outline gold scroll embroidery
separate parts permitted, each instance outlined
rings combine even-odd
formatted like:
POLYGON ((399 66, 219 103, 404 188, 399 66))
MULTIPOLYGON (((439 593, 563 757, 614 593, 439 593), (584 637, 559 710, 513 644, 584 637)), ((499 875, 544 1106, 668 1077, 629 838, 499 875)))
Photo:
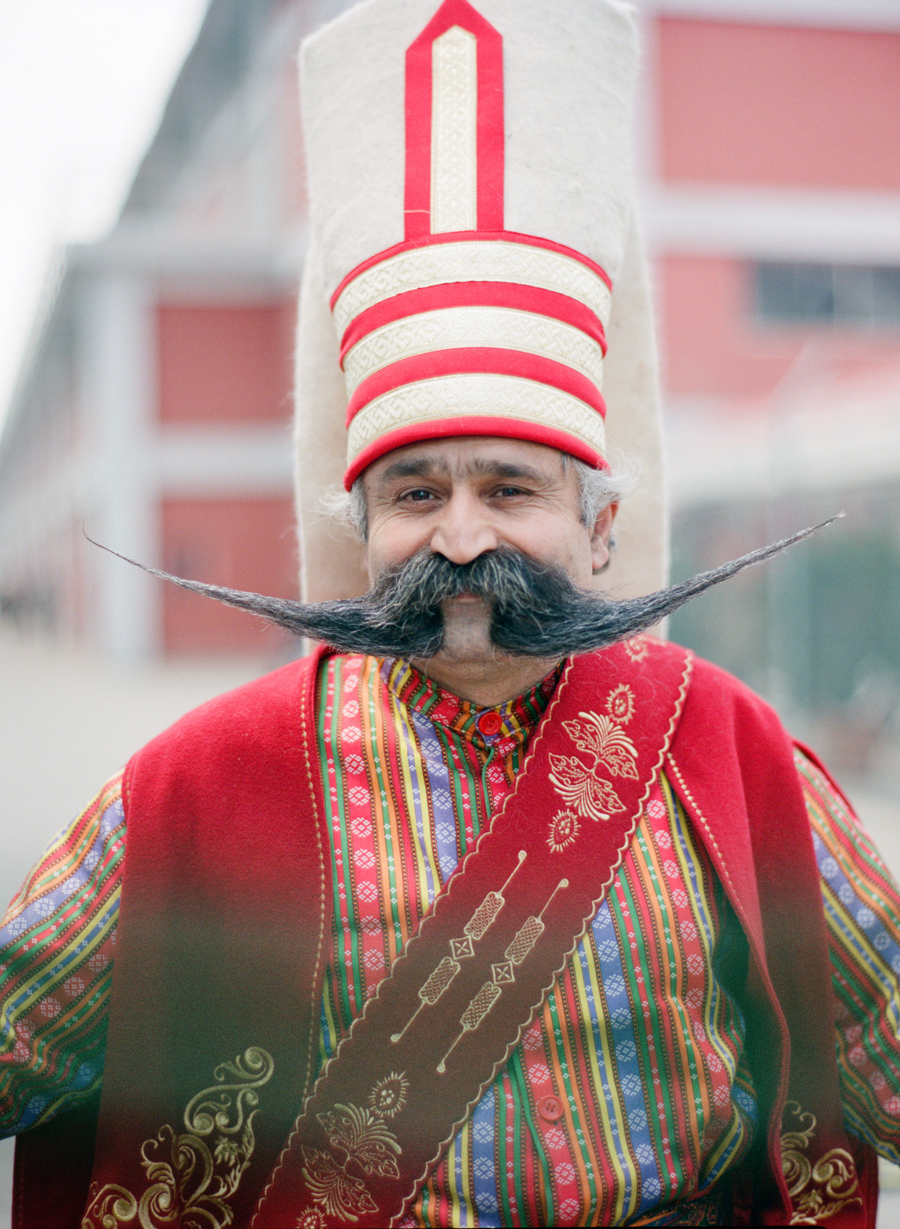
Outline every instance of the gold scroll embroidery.
MULTIPOLYGON (((551 767, 550 780, 565 802, 583 816, 595 821, 608 820, 612 814, 623 810, 624 806, 611 782, 602 775, 636 780, 638 753, 633 742, 623 729, 635 714, 634 695, 627 683, 615 687, 607 696, 605 713, 579 712, 579 720, 562 722, 564 728, 578 750, 590 756, 592 761, 589 765, 576 756, 550 754, 551 767)), ((575 838, 570 825, 566 823, 566 812, 560 812, 551 822, 549 841, 551 850, 559 851, 575 838)))
POLYGON ((405 1106, 409 1084, 405 1073, 393 1072, 375 1082, 369 1092, 366 1106, 336 1104, 332 1110, 316 1115, 326 1133, 329 1145, 337 1155, 302 1145, 303 1174, 317 1208, 309 1209, 298 1222, 299 1227, 324 1225, 323 1213, 341 1224, 358 1220, 360 1216, 376 1210, 376 1205, 368 1191, 364 1180, 347 1172, 347 1166, 353 1161, 367 1175, 400 1178, 397 1159, 403 1150, 384 1120, 395 1116, 405 1106))
POLYGON ((257 1090, 271 1080, 275 1060, 262 1048, 250 1047, 233 1062, 225 1062, 214 1070, 215 1085, 200 1092, 190 1101, 183 1115, 184 1131, 178 1134, 167 1124, 141 1147, 141 1162, 148 1184, 138 1197, 117 1183, 91 1189, 91 1201, 82 1223, 82 1229, 106 1229, 136 1223, 142 1229, 159 1229, 172 1224, 194 1223, 208 1229, 224 1229, 234 1221, 229 1201, 236 1191, 256 1146, 252 1125, 259 1102, 257 1090))
POLYGON ((784 1132, 781 1137, 782 1168, 792 1205, 791 1224, 815 1224, 832 1216, 845 1207, 863 1201, 855 1192, 859 1189, 853 1156, 844 1149, 832 1148, 814 1163, 805 1154, 815 1133, 816 1119, 811 1113, 802 1111, 798 1102, 788 1101, 785 1107, 785 1120, 788 1114, 797 1121, 799 1129, 784 1132))

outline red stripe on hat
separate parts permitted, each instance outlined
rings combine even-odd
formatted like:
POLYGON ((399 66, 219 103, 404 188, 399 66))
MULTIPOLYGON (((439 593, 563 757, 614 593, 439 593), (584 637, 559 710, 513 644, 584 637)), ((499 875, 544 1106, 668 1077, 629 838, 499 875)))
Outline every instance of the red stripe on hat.
POLYGON ((434 41, 453 26, 459 26, 475 36, 477 43, 477 151, 476 192, 477 226, 479 230, 501 230, 503 224, 504 148, 502 36, 465 0, 445 0, 429 23, 407 50, 405 101, 406 120, 405 235, 407 240, 431 234, 432 70, 432 48, 434 41))
POLYGON ((332 310, 346 286, 364 272, 403 252, 443 243, 480 241, 485 242, 500 241, 521 244, 548 250, 578 261, 597 276, 612 290, 612 282, 605 270, 590 258, 575 250, 550 240, 514 232, 478 231, 451 232, 408 239, 362 262, 346 275, 332 295, 330 301, 332 310))
POLYGON ((342 340, 341 365, 347 352, 370 333, 388 324, 426 312, 457 307, 497 307, 517 310, 554 319, 577 328, 599 344, 605 356, 607 347, 603 324, 593 311, 581 302, 561 293, 508 282, 457 282, 422 288, 395 295, 362 312, 349 325, 342 340))
POLYGON ((583 440, 562 430, 521 420, 481 415, 470 417, 456 417, 409 425, 384 434, 364 449, 352 460, 344 476, 344 486, 348 491, 359 475, 370 465, 384 455, 398 448, 428 440, 470 436, 512 438, 545 445, 574 456, 597 468, 608 469, 608 463, 601 453, 591 447, 583 440))
POLYGON ((477 54, 478 101, 477 120, 477 229, 484 231, 501 231, 504 224, 504 169, 505 147, 504 116, 503 55, 502 36, 486 23, 487 29, 478 39, 477 54))
POLYGON ((447 375, 493 374, 518 377, 556 388, 580 400, 605 418, 605 403, 596 385, 578 372, 562 363, 523 351, 486 347, 467 347, 436 351, 403 359, 371 374, 357 387, 348 405, 346 423, 348 427, 356 414, 375 398, 407 385, 447 375))

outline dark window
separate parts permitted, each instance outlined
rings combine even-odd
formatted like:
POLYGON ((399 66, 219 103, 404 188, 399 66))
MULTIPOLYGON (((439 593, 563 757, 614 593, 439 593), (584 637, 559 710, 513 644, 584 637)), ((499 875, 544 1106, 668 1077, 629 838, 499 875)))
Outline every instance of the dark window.
POLYGON ((759 317, 765 321, 861 324, 888 324, 900 322, 900 267, 830 264, 762 262, 755 266, 756 311, 759 317))

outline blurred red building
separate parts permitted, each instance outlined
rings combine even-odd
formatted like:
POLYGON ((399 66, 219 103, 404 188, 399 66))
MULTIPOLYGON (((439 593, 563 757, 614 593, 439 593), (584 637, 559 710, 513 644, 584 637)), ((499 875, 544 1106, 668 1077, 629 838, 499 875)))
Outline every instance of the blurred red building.
POLYGON ((297 556, 293 523, 291 409, 295 303, 304 242, 304 203, 296 81, 296 49, 306 28, 329 14, 316 0, 212 0, 202 30, 173 88, 157 133, 135 177, 117 225, 103 242, 66 250, 22 374, 0 448, 0 590, 8 614, 41 620, 122 659, 188 652, 278 653, 286 641, 265 624, 151 579, 86 542, 81 530, 119 552, 179 574, 286 596, 297 595, 297 556))
MULTIPOLYGON (((346 0, 214 0, 115 229, 103 242, 69 251, 28 356, 0 450, 0 593, 8 611, 42 613, 54 626, 124 657, 166 652, 272 650, 278 637, 255 621, 149 579, 85 543, 80 529, 125 553, 187 576, 288 595, 297 589, 291 487, 290 399, 295 290, 302 264, 305 210, 295 77, 296 49, 302 34, 349 5, 346 0)), ((638 188, 655 269, 665 398, 670 426, 678 569, 748 545, 843 489, 859 507, 870 546, 891 533, 900 541, 900 499, 882 493, 900 487, 900 11, 891 0, 646 0, 639 7, 646 58, 638 117, 638 188)), ((746 675, 778 656, 769 626, 778 601, 790 608, 786 638, 805 633, 823 651, 793 580, 780 596, 754 582, 682 623, 680 633, 746 675)), ((811 690, 797 675, 797 694, 811 690)))
POLYGON ((755 569, 685 608, 673 621, 672 634, 743 676, 803 726, 801 709, 860 745, 881 735, 900 702, 900 8, 891 2, 649 0, 643 7, 647 62, 641 169, 648 231, 654 253, 674 513, 674 571, 686 574, 846 509, 847 520, 765 569, 755 569))
MULTIPOLYGON (((672 480, 680 503, 714 495, 734 498, 736 486, 767 485, 770 457, 757 454, 778 399, 777 414, 832 381, 845 399, 848 383, 859 377, 861 395, 871 376, 898 381, 900 327, 900 8, 893 4, 789 2, 777 6, 777 22, 747 19, 768 5, 723 1, 717 4, 647 4, 650 105, 646 127, 648 223, 656 256, 665 387, 676 457, 672 480), (733 444, 745 431, 753 456, 733 444)), ((818 431, 799 468, 845 475, 854 447, 845 414, 833 415, 825 397, 818 431)))

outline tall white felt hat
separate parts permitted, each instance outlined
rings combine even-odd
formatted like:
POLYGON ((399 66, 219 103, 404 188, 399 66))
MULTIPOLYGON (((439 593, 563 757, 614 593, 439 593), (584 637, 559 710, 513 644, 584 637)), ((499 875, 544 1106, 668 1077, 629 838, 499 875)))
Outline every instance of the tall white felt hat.
POLYGON ((407 443, 449 436, 506 436, 547 444, 603 468, 611 451, 638 459, 641 488, 622 509, 617 527, 619 550, 602 586, 634 593, 657 587, 665 580, 665 528, 656 368, 645 270, 634 218, 630 160, 631 118, 637 57, 633 12, 617 0, 479 0, 477 8, 461 0, 367 0, 324 28, 304 45, 302 95, 310 201, 310 244, 301 296, 297 378, 298 502, 306 599, 349 595, 366 587, 359 549, 324 520, 319 508, 322 491, 342 480, 347 488, 376 458, 407 443))

